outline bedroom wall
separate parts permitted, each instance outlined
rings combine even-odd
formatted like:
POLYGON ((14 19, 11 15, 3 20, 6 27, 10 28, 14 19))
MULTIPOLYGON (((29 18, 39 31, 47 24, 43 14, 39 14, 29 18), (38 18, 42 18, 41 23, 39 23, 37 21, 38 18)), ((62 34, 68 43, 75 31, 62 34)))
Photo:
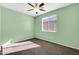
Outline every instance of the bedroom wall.
POLYGON ((34 36, 33 31, 34 33, 34 27, 33 29, 34 25, 34 18, 31 16, 18 12, 12 10, 2 7, 0 7, 1 11, 0 10, 1 18, 0 16, 1 23, 0 24, 1 24, 0 26, 1 28, 0 27, 1 31, 0 35, 1 33, 0 38, 0 44, 3 44, 10 40, 11 40, 12 44, 14 42, 21 41, 21 40, 33 38, 34 36))
MULTIPOLYGON (((1 40, 1 5, 0 7, 0 42, 1 40)), ((0 45, 0 52, 1 50, 1 43, 0 45)))
POLYGON ((36 20, 35 23, 35 37, 45 40, 59 44, 70 47, 77 49, 79 49, 79 4, 72 4, 72 5, 62 8, 49 12, 39 16, 37 16, 35 20, 36 20), (52 15, 57 15, 57 27, 56 25, 57 29, 56 32, 42 32, 41 28, 42 24, 41 26, 42 21, 41 21, 43 17, 51 16, 52 15))

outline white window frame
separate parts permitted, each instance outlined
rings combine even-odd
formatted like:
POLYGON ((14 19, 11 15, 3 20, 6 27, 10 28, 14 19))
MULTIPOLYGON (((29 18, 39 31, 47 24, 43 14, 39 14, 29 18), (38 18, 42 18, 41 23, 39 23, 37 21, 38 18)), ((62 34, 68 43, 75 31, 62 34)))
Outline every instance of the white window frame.
MULTIPOLYGON (((51 15, 53 16, 50 16, 42 18, 42 32, 52 32, 56 32, 56 28, 54 31, 52 30, 44 30, 43 26, 43 22, 46 21, 44 20, 50 18, 55 17, 55 21, 57 21, 57 16, 55 15, 51 15)), ((49 21, 48 19, 47 21, 49 21)))

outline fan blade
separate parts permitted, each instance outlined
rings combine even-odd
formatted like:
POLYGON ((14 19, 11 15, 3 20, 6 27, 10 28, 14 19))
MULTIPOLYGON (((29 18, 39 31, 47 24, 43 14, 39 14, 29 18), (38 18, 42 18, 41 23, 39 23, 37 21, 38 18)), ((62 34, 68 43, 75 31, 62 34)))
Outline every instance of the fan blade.
POLYGON ((32 4, 28 3, 30 6, 34 7, 32 4))
POLYGON ((39 10, 41 11, 45 11, 47 10, 41 9, 39 10))
POLYGON ((38 14, 38 12, 35 13, 38 14))
POLYGON ((43 3, 42 3, 38 6, 41 7, 45 4, 43 3))
POLYGON ((32 9, 28 9, 30 10, 26 10, 29 11, 34 10, 32 9))

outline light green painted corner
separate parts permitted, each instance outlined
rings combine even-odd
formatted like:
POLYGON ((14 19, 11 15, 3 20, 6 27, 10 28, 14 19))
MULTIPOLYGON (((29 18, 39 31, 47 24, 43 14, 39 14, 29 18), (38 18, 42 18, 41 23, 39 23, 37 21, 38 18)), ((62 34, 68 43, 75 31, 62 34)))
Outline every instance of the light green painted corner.
POLYGON ((54 11, 49 12, 45 14, 41 15, 37 17, 36 18, 36 22, 35 25, 36 23, 35 30, 35 37, 46 40, 52 42, 60 44, 66 46, 74 48, 79 49, 79 4, 72 4, 72 5, 62 8, 58 9, 54 11), (55 15, 53 14, 57 15, 57 27, 56 25, 57 29, 56 31, 58 32, 50 32, 52 33, 48 32, 42 32, 41 28, 41 24, 42 22, 41 21, 43 17, 45 17, 53 15, 55 15))
POLYGON ((1 26, 1 34, 0 32, 1 35, 0 40, 0 44, 6 43, 8 40, 11 40, 12 43, 15 42, 25 39, 29 39, 34 37, 34 33, 33 35, 34 29, 33 30, 34 26, 34 18, 31 16, 21 13, 15 11, 2 7, 0 9, 1 9, 0 13, 1 15, 0 19, 1 17, 0 21, 1 19, 1 24, 0 22, 1 26))

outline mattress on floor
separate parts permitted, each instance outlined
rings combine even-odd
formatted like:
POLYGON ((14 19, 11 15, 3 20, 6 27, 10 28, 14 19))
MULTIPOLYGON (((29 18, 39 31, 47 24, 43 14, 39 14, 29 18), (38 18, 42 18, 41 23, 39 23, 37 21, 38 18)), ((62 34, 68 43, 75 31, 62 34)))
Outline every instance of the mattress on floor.
POLYGON ((27 42, 23 42, 11 44, 2 46, 3 50, 2 48, 2 54, 6 54, 16 52, 24 50, 30 49, 38 47, 39 47, 41 46, 37 44, 30 41, 25 41, 27 42))

